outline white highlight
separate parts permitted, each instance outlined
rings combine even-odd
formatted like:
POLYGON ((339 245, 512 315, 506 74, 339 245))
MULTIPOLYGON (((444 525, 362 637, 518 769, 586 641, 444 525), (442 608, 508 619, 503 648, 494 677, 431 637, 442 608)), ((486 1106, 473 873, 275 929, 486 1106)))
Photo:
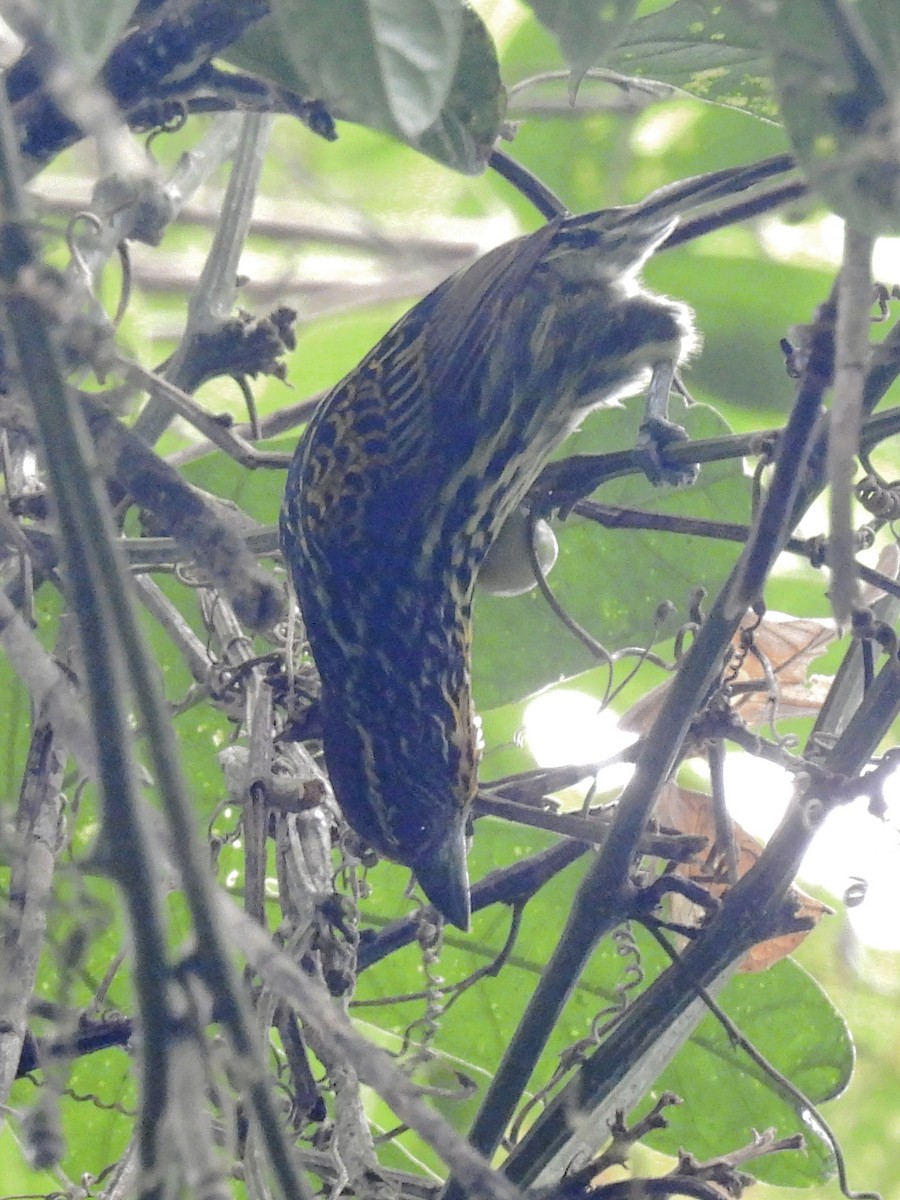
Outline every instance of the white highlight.
MULTIPOLYGON (((823 887, 838 901, 857 876, 869 885, 864 902, 846 911, 855 936, 873 950, 900 951, 900 791, 900 769, 890 776, 883 791, 888 811, 883 821, 868 814, 864 797, 832 812, 815 838, 801 866, 799 883, 823 887)), ((525 743, 539 765, 548 767, 605 761, 635 740, 618 729, 614 713, 600 712, 597 699, 572 688, 558 688, 536 697, 526 708, 524 723, 525 743)), ((732 816, 749 833, 765 842, 777 827, 791 798, 792 784, 787 774, 775 765, 736 751, 725 756, 726 791, 732 816)), ((617 764, 599 772, 598 787, 601 792, 624 786, 632 773, 631 764, 617 764)))
MULTIPOLYGON (((601 712, 596 698, 575 689, 561 688, 541 694, 528 704, 524 718, 524 733, 527 746, 539 765, 549 767, 606 761, 635 740, 633 734, 624 733, 618 728, 616 715, 609 711, 601 712)), ((598 773, 597 786, 600 792, 623 786, 634 772, 631 764, 614 764, 598 773)))

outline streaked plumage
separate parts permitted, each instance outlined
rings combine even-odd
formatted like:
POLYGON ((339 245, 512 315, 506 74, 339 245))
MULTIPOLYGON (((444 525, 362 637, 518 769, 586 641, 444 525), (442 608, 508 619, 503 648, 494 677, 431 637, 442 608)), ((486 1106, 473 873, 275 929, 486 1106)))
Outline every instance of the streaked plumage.
POLYGON ((464 830, 477 783, 477 740, 468 671, 472 596, 480 562, 510 513, 519 505, 547 458, 591 409, 639 391, 657 370, 662 388, 696 341, 688 307, 643 290, 636 277, 641 265, 674 227, 679 210, 753 183, 736 170, 662 190, 638 206, 557 219, 535 233, 502 245, 443 283, 405 315, 321 404, 301 441, 288 477, 281 519, 281 537, 321 679, 325 755, 335 794, 349 823, 377 851, 412 868, 426 894, 448 920, 465 929, 470 915, 464 830))

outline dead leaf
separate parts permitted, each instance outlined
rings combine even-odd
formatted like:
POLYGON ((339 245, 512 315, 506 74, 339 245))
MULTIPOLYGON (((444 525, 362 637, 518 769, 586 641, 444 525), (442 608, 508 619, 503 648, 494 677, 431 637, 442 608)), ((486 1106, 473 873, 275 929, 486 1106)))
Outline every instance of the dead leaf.
POLYGON ((778 612, 769 612, 752 633, 752 648, 744 653, 741 648, 743 629, 751 629, 757 618, 750 614, 733 640, 733 646, 745 656, 735 679, 737 684, 759 683, 761 689, 736 697, 735 708, 750 727, 758 726, 771 716, 773 698, 776 702, 777 715, 784 718, 817 715, 831 685, 831 677, 808 675, 810 665, 837 635, 835 621, 824 618, 798 618, 778 612), (770 689, 773 678, 776 690, 773 696, 770 689))
MULTIPOLYGON (((758 690, 736 695, 733 707, 750 727, 756 727, 772 715, 772 698, 769 679, 774 680, 777 715, 783 717, 816 716, 832 683, 830 676, 807 676, 808 668, 836 635, 836 625, 831 619, 799 618, 773 611, 768 613, 753 632, 752 643, 755 649, 744 652, 741 648, 742 630, 751 628, 758 620, 756 614, 749 612, 733 640, 734 651, 744 656, 741 666, 734 676, 734 684, 759 684, 758 690)), ((643 735, 653 725, 671 681, 667 680, 640 699, 620 718, 619 725, 625 731, 643 735)))
MULTIPOLYGON (((710 847, 715 846, 716 834, 712 798, 707 794, 683 788, 670 781, 661 792, 655 815, 660 823, 679 832, 707 837, 710 847)), ((794 885, 787 896, 792 916, 810 922, 810 929, 777 936, 757 944, 745 956, 739 968, 742 973, 766 969, 795 950, 824 915, 832 910, 794 885)), ((764 848, 762 843, 742 829, 738 823, 732 820, 731 827, 736 850, 738 878, 743 877, 755 864, 764 848)), ((669 901, 670 916, 673 921, 686 926, 700 926, 704 911, 685 897, 673 893, 669 901)), ((714 897, 721 898, 731 886, 726 882, 709 883, 710 867, 701 861, 676 865, 673 874, 701 880, 714 897)))

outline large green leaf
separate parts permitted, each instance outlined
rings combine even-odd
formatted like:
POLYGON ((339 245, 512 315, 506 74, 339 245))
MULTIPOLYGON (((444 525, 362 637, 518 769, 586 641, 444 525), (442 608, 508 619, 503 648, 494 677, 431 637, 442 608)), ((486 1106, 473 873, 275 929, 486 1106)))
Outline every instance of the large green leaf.
MULTIPOLYGON (((746 1143, 748 1129, 775 1127, 782 1136, 800 1130, 808 1141, 808 1154, 787 1154, 752 1165, 750 1170, 768 1180, 804 1187, 829 1177, 833 1164, 828 1148, 794 1101, 786 1100, 710 1015, 700 1024, 655 1085, 640 1112, 663 1090, 675 1091, 686 1103, 668 1111, 670 1129, 653 1136, 652 1145, 671 1154, 683 1145, 702 1158, 724 1153, 746 1143)), ((440 1059, 430 1070, 430 1083, 443 1070, 442 1086, 452 1093, 451 1073, 457 1071, 477 1085, 478 1093, 466 1099, 446 1097, 435 1101, 456 1127, 465 1130, 557 942, 589 858, 576 861, 528 902, 517 942, 498 977, 482 979, 443 1014, 434 1044, 440 1059)), ((719 999, 729 1016, 770 1061, 815 1103, 835 1096, 846 1086, 853 1064, 853 1049, 846 1026, 825 993, 805 971, 786 959, 766 972, 733 978, 719 999)), ((536 1066, 531 1088, 545 1084, 565 1048, 587 1036, 595 1014, 616 1003, 631 958, 621 952, 625 945, 606 938, 595 952, 536 1066)), ((398 1036, 423 1015, 423 997, 370 1007, 373 1000, 405 995, 421 960, 421 951, 413 945, 376 964, 361 976, 357 997, 369 1003, 358 1013, 372 1029, 398 1036)), ((446 981, 462 979, 493 961, 509 931, 509 909, 497 908, 475 914, 471 936, 446 932, 439 971, 446 981)), ((470 861, 473 877, 524 858, 554 840, 546 834, 485 818, 478 822, 470 861)), ((380 917, 397 914, 410 904, 400 896, 405 871, 382 863, 371 876, 380 917)), ((632 930, 646 987, 666 965, 657 945, 639 929, 632 930)), ((440 1163, 417 1139, 405 1138, 405 1153, 439 1171, 440 1163)))
POLYGON ((411 143, 417 149, 440 162, 468 174, 477 173, 484 169, 501 129, 506 108, 506 93, 501 80, 495 46, 487 29, 475 12, 467 7, 464 11, 463 41, 457 66, 445 104, 437 119, 411 143))
POLYGON ((790 335, 791 328, 811 320, 816 306, 827 297, 832 281, 826 270, 752 257, 753 243, 748 237, 745 251, 717 253, 713 245, 691 254, 664 253, 651 260, 646 269, 647 281, 665 294, 688 299, 704 338, 702 351, 686 373, 687 387, 706 395, 717 409, 721 405, 738 430, 780 425, 793 403, 795 384, 787 375, 780 339, 790 335))
MULTIPOLYGON (((561 554, 549 580, 556 599, 572 617, 611 650, 634 644, 644 645, 654 637, 655 615, 661 601, 670 600, 677 611, 657 633, 657 640, 671 635, 684 618, 689 596, 698 585, 713 591, 722 584, 738 552, 734 546, 676 534, 604 530, 592 523, 573 517, 557 528, 561 554)), ((559 620, 537 591, 511 599, 478 595, 475 607, 473 668, 476 700, 485 710, 519 699, 541 688, 596 665, 597 659, 559 620)), ((668 514, 737 522, 748 518, 749 483, 739 461, 704 465, 698 484, 688 489, 653 488, 644 478, 616 479, 596 493, 604 503, 668 514)), ((595 412, 577 435, 566 443, 565 454, 598 454, 635 445, 642 404, 635 400, 626 408, 595 412)), ((675 414, 694 438, 713 437, 729 431, 712 409, 697 405, 675 414)))
POLYGON ((449 92, 462 41, 462 7, 457 0, 331 0, 327 5, 318 0, 275 0, 273 8, 287 51, 311 93, 325 100, 338 114, 377 125, 407 139, 415 139, 437 119, 449 92))
MULTIPOLYGON (((569 866, 528 903, 517 943, 499 975, 485 979, 464 994, 442 1017, 434 1045, 484 1090, 551 955, 585 869, 586 858, 569 866)), ((587 1032, 593 1015, 613 1001, 616 985, 621 982, 622 962, 610 941, 598 948, 538 1062, 535 1080, 542 1083, 548 1079, 562 1050, 587 1032)), ((463 937, 446 930, 439 971, 447 981, 462 979, 493 962, 509 931, 510 909, 499 906, 474 914, 472 934, 463 937)), ((478 821, 469 863, 473 881, 494 868, 510 865, 551 844, 556 839, 546 833, 487 818, 478 821)), ((410 981, 420 969, 421 951, 413 945, 373 966, 360 977, 359 998, 368 999, 408 994, 410 981)), ((361 1010, 365 1020, 396 1034, 424 1013, 421 999, 361 1010)), ((466 1130, 474 1117, 480 1096, 474 1095, 465 1100, 434 1099, 446 1117, 460 1130, 466 1130)), ((404 871, 381 863, 371 878, 385 897, 383 872, 397 873, 394 912, 410 909, 399 897, 404 871)), ((419 1145, 416 1151, 436 1169, 439 1165, 431 1152, 419 1145)))
POLYGON ((339 0, 327 6, 315 0, 281 0, 273 16, 254 25, 224 57, 230 62, 304 96, 322 99, 334 116, 389 133, 457 170, 473 174, 483 169, 500 128, 505 102, 494 43, 477 14, 458 0, 339 0))
POLYGON ((631 21, 638 6, 638 0, 612 0, 608 4, 597 0, 528 0, 529 5, 543 23, 554 32, 565 55, 572 68, 574 86, 581 79, 586 71, 596 64, 606 62, 631 21))
POLYGON ((844 6, 823 0, 780 0, 776 4, 760 8, 753 23, 770 49, 783 118, 799 157, 809 177, 831 207, 857 229, 876 236, 900 234, 900 154, 897 147, 900 134, 900 90, 896 84, 900 50, 900 7, 877 0, 844 6))
POLYGON ((706 0, 677 0, 674 4, 634 22, 620 39, 605 65, 627 74, 673 84, 702 99, 738 108, 769 119, 777 118, 777 108, 771 93, 768 57, 754 28, 740 17, 739 6, 706 0))
MULTIPOLYGON (((655 1085, 654 1096, 668 1089, 685 1099, 684 1106, 667 1110, 669 1128, 647 1140, 657 1148, 674 1155, 682 1145, 702 1160, 727 1153, 746 1142, 748 1129, 775 1128, 780 1136, 802 1131, 806 1144, 806 1154, 781 1154, 749 1163, 748 1170, 769 1183, 800 1187, 823 1182, 835 1173, 831 1145, 820 1133, 814 1118, 802 1102, 787 1095, 745 1053, 733 1045, 728 1034, 711 1014, 707 1016, 655 1085)), ((797 964, 786 958, 764 973, 739 975, 730 981, 720 1000, 723 1008, 751 1043, 814 1104, 833 1098, 847 1086, 854 1066, 854 1047, 845 1022, 820 985, 797 964)))
POLYGON ((576 82, 590 66, 603 66, 625 75, 670 84, 700 98, 770 119, 777 119, 777 106, 772 94, 768 56, 759 31, 741 17, 738 6, 718 3, 714 0, 678 0, 636 20, 630 20, 635 6, 626 1, 604 4, 597 0, 528 0, 542 22, 555 33, 576 82))

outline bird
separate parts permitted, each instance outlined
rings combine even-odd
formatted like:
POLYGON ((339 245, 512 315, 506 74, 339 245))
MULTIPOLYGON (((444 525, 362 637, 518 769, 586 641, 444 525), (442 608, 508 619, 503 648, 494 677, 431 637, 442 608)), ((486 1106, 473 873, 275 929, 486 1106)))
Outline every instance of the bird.
POLYGON ((474 588, 483 558, 523 500, 549 456, 592 410, 648 388, 647 423, 662 428, 674 372, 699 345, 692 312, 686 304, 650 292, 640 281, 641 266, 669 236, 684 211, 758 183, 760 163, 689 179, 658 190, 639 203, 580 215, 561 214, 536 231, 503 243, 443 282, 407 312, 324 398, 305 429, 289 468, 279 522, 281 541, 319 677, 324 759, 336 799, 348 823, 378 854, 410 867, 427 898, 448 922, 466 931, 471 923, 467 844, 478 775, 479 735, 471 688, 470 657, 474 588))

